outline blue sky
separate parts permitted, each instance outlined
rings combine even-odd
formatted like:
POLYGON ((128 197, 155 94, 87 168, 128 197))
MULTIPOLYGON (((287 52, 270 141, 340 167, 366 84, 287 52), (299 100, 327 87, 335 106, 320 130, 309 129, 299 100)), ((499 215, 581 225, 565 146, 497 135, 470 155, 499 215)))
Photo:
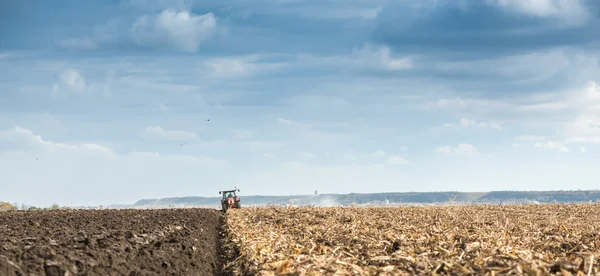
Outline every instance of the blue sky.
POLYGON ((581 0, 463 0, 453 1, 351 0, 259 0, 255 1, 75 0, 35 1, 34 0, 0 2, 0 170, 2 186, 1 200, 39 204, 89 205, 132 202, 142 198, 197 195, 214 197, 219 190, 237 186, 246 194, 291 194, 367 192, 597 189, 600 130, 600 3, 581 0))

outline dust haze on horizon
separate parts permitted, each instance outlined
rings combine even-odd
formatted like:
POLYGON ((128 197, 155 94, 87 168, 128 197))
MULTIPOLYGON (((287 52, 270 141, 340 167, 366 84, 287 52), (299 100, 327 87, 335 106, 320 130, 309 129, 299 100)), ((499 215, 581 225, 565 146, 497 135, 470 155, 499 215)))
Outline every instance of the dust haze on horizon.
POLYGON ((600 2, 587 0, 485 0, 438 1, 372 0, 344 1, 324 0, 286 1, 102 0, 35 0, 0 2, 0 105, 0 200, 39 206, 53 205, 88 206, 118 203, 131 204, 139 199, 192 196, 218 196, 218 191, 236 186, 243 190, 241 195, 274 195, 351 193, 454 191, 479 192, 510 190, 591 190, 598 186, 600 130, 600 2))

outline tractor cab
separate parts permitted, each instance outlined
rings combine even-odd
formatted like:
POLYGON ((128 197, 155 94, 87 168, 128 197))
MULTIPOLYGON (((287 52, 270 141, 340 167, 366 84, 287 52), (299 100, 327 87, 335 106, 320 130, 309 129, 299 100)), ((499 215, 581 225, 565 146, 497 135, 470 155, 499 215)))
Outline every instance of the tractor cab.
POLYGON ((225 212, 230 208, 241 208, 240 197, 236 194, 236 190, 238 193, 240 190, 236 188, 236 189, 231 190, 219 191, 220 192, 218 193, 222 195, 221 204, 223 213, 224 212, 225 212))

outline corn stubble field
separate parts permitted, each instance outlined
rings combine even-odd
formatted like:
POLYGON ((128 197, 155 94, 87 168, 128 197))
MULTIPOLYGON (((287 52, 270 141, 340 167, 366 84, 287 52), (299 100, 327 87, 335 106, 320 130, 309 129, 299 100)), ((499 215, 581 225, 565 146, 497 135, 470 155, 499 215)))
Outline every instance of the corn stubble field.
POLYGON ((470 206, 380 208, 275 208, 230 210, 226 216, 227 242, 238 257, 227 264, 229 270, 242 275, 414 275, 435 274, 466 275, 600 275, 600 205, 595 204, 554 205, 470 206))
POLYGON ((230 209, 224 217, 219 211, 207 209, 26 211, 0 212, 0 275, 425 275, 600 275, 600 204, 545 205, 414 207, 342 208, 282 207, 230 209))

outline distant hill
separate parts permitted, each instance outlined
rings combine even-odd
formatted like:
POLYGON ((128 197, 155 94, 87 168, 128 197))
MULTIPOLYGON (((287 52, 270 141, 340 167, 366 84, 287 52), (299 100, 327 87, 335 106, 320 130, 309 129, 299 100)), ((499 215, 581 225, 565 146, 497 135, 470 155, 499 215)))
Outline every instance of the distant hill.
MULTIPOLYGON (((569 203, 600 202, 600 190, 580 190, 576 191, 503 191, 481 192, 415 192, 393 193, 365 193, 306 195, 276 196, 245 195, 240 194, 244 206, 281 205, 286 204, 297 205, 330 206, 373 205, 426 205, 456 203, 469 204, 483 203, 494 204, 516 204, 523 203, 527 204, 546 203, 569 203)), ((210 206, 219 207, 220 197, 205 197, 190 196, 186 197, 176 197, 156 199, 143 199, 136 202, 132 207, 147 207, 170 206, 174 207, 197 206, 210 206)))

